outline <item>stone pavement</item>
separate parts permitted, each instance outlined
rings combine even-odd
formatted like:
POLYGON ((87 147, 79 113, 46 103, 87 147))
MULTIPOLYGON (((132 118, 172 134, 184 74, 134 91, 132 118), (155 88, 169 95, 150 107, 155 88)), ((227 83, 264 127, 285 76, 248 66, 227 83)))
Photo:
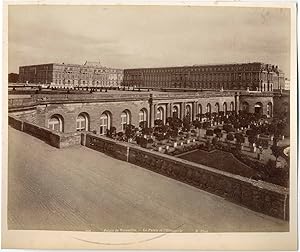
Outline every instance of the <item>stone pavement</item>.
POLYGON ((288 231, 288 223, 247 209, 224 200, 222 198, 131 164, 111 158, 101 153, 79 146, 66 149, 56 149, 33 137, 9 127, 8 208, 8 229, 17 229, 95 231, 130 231, 161 232, 173 230, 177 232, 225 232, 248 231, 288 231))

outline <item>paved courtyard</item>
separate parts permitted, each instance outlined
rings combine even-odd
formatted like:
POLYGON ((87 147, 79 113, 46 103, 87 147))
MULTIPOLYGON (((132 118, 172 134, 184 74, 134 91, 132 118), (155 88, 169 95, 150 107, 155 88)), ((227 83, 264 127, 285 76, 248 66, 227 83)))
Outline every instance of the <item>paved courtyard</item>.
POLYGON ((111 158, 101 153, 79 146, 66 149, 56 149, 33 137, 9 127, 9 150, 8 185, 8 229, 17 229, 95 231, 110 231, 118 229, 122 231, 167 231, 174 230, 178 232, 224 232, 247 231, 288 231, 288 223, 244 208, 226 201, 219 197, 131 164, 111 158))

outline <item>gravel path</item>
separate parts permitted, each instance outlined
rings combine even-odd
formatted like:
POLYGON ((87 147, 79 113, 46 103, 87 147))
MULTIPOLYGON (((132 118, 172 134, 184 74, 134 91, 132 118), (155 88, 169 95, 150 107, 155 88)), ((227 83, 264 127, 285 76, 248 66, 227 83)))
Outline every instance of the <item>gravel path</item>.
POLYGON ((8 208, 8 229, 17 229, 93 231, 134 231, 161 232, 173 230, 180 232, 274 231, 288 231, 288 223, 252 211, 226 201, 221 198, 131 164, 111 158, 101 153, 79 146, 66 149, 56 149, 35 138, 9 127, 8 208))

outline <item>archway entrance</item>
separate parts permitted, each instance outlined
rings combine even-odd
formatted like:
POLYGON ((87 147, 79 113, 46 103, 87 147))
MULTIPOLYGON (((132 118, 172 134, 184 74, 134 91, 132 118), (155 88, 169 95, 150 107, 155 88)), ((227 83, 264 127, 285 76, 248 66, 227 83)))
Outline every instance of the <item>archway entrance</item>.
POLYGON ((262 114, 263 116, 263 107, 262 103, 259 102, 255 104, 254 109, 254 113, 261 116, 262 114))

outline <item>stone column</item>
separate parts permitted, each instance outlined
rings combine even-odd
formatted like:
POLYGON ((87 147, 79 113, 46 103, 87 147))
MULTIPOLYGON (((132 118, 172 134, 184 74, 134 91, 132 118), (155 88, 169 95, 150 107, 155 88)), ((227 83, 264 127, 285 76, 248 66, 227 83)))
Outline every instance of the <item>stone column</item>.
POLYGON ((156 120, 157 112, 157 104, 153 104, 152 115, 151 123, 151 127, 154 127, 154 121, 156 120))
POLYGON ((186 103, 184 102, 182 102, 180 108, 181 108, 180 111, 180 118, 182 121, 185 115, 185 110, 186 108, 185 107, 186 103))
POLYGON ((197 110, 198 106, 198 102, 196 101, 194 101, 193 104, 193 115, 192 120, 196 120, 196 116, 198 112, 197 110))
POLYGON ((148 123, 148 127, 153 127, 152 120, 153 122, 153 100, 152 95, 151 93, 148 101, 149 105, 149 110, 148 123))
POLYGON ((169 108, 170 104, 168 103, 166 103, 166 110, 165 115, 166 113, 166 120, 169 116, 169 108))
POLYGON ((236 92, 235 97, 235 105, 234 103, 235 109, 235 113, 238 114, 239 108, 240 107, 239 104, 240 100, 239 102, 239 94, 240 93, 236 92))

